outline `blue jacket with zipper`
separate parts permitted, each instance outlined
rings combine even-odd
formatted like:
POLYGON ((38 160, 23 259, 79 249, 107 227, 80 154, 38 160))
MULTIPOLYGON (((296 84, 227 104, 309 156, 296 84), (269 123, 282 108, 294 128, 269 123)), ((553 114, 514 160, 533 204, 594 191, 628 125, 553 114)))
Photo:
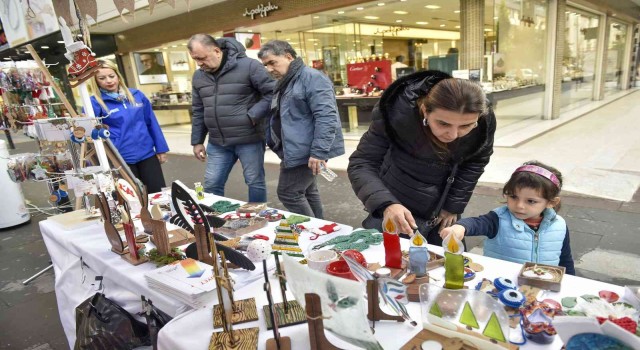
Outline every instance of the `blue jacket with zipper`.
POLYGON ((143 93, 135 89, 129 89, 135 100, 134 102, 124 100, 120 101, 101 92, 101 96, 108 110, 104 110, 94 97, 91 97, 92 106, 96 117, 105 117, 101 122, 109 126, 110 138, 127 164, 134 164, 160 153, 167 153, 169 149, 153 110, 150 102, 143 93))
MULTIPOLYGON (((307 164, 310 156, 322 160, 327 160, 341 155, 345 153, 340 117, 339 117, 333 85, 326 75, 308 66, 303 66, 292 79, 282 94, 280 108, 282 152, 277 152, 285 168, 290 168, 307 164)), ((272 149, 274 142, 271 130, 273 121, 272 117, 267 132, 267 143, 272 149)))
POLYGON ((456 223, 466 228, 465 236, 476 236, 483 235, 489 237, 484 242, 484 255, 517 263, 532 262, 550 265, 565 266, 567 274, 575 275, 574 262, 571 253, 569 233, 565 220, 552 209, 548 208, 543 212, 543 219, 537 231, 530 228, 524 221, 513 216, 506 206, 502 206, 482 216, 462 219, 456 223))

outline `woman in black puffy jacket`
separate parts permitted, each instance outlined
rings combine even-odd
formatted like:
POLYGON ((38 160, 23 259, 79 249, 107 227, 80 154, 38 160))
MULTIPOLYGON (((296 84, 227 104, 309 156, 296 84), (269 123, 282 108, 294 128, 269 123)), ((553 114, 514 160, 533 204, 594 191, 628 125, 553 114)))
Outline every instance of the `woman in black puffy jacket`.
POLYGON ((496 126, 495 116, 480 86, 476 83, 466 80, 452 78, 448 74, 436 71, 426 71, 415 73, 397 80, 384 93, 373 111, 372 123, 349 160, 348 175, 355 193, 363 203, 369 215, 363 222, 363 227, 382 230, 383 223, 397 232, 411 235, 417 227, 430 244, 440 245, 442 241, 438 234, 439 229, 453 225, 463 212, 481 175, 493 152, 493 143, 496 126), (453 169, 456 169, 449 191, 442 199, 441 211, 437 212, 437 208, 453 169))

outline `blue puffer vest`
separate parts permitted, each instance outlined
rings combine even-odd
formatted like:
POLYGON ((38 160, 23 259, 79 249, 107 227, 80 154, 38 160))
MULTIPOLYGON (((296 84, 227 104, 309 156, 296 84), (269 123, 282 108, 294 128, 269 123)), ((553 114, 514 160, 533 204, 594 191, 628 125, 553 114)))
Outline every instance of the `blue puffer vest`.
POLYGON ((492 239, 486 239, 484 243, 484 255, 495 258, 518 263, 531 262, 552 265, 558 265, 567 228, 565 220, 552 209, 548 208, 543 212, 543 219, 537 233, 521 220, 513 216, 506 206, 494 209, 499 218, 499 227, 497 235, 492 239))

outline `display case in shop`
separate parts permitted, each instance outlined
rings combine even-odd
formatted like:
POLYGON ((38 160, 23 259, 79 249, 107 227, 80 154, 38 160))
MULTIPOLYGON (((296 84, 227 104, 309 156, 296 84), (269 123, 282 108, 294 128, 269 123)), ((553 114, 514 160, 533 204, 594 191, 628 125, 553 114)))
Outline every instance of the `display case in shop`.
POLYGON ((161 126, 191 123, 192 114, 191 103, 191 92, 159 92, 153 94, 151 98, 153 109, 161 126))

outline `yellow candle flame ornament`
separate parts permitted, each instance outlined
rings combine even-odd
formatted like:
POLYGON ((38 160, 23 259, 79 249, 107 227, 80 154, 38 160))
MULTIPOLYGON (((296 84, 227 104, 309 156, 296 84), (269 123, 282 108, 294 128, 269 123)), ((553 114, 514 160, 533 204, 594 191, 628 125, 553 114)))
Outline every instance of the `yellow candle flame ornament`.
POLYGON ((449 234, 443 241, 443 248, 448 252, 454 254, 462 254, 464 251, 464 247, 461 241, 462 240, 457 239, 454 234, 449 234))
POLYGON ((389 233, 393 233, 396 234, 396 227, 393 221, 394 220, 388 219, 384 222, 383 226, 384 230, 389 233))
POLYGON ((411 241, 412 245, 415 246, 422 246, 426 244, 426 239, 422 236, 420 232, 416 232, 413 237, 411 241))

